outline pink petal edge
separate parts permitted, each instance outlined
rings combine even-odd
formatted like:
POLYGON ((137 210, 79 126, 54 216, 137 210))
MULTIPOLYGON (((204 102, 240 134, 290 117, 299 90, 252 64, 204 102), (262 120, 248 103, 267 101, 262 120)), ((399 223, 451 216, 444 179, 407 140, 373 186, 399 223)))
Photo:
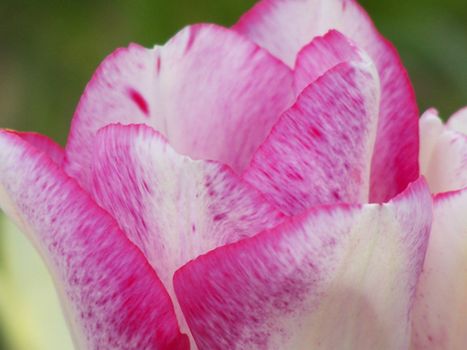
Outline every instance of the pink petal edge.
POLYGON ((341 63, 354 61, 360 61, 364 60, 371 63, 371 59, 351 41, 341 33, 335 30, 330 30, 325 35, 316 37, 308 44, 301 49, 298 53, 295 61, 294 76, 295 90, 298 95, 302 92, 304 88, 331 69, 341 63))
POLYGON ((7 130, 21 138, 32 146, 39 150, 43 152, 53 161, 60 167, 62 166, 64 159, 65 155, 64 150, 61 146, 47 136, 38 133, 32 132, 20 132, 12 130, 7 130))
POLYGON ((189 349, 188 340, 179 331, 171 301, 160 281, 139 250, 127 240, 112 218, 95 204, 72 179, 65 175, 55 163, 42 152, 31 146, 14 133, 0 130, 0 203, 2 208, 29 237, 43 257, 53 276, 69 322, 75 344, 78 348, 89 349, 107 348, 118 349, 189 349))
POLYGON ((239 242, 216 249, 183 266, 174 276, 175 291, 198 346, 203 349, 308 349, 312 348, 335 349, 407 349, 410 341, 410 314, 416 287, 423 263, 431 224, 432 200, 425 181, 419 180, 390 202, 382 205, 339 205, 313 208, 304 214, 293 218, 275 228, 239 242))

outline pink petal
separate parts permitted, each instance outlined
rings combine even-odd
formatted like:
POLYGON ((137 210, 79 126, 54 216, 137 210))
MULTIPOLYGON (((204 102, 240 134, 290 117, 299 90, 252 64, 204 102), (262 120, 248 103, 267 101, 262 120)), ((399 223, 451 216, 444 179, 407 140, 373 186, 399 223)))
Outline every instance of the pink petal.
POLYGON ((423 262, 431 221, 431 196, 424 181, 419 181, 388 204, 377 205, 318 207, 275 228, 231 245, 219 248, 189 263, 176 272, 174 279, 175 291, 199 349, 372 349, 408 349, 410 333, 409 315, 416 284, 423 262))
POLYGON ((447 126, 454 130, 455 130, 464 134, 467 134, 467 107, 464 107, 455 113, 448 119, 447 126))
POLYGON ((461 133, 444 126, 438 116, 436 110, 428 110, 422 117, 420 123, 420 132, 421 137, 420 158, 421 169, 429 184, 430 188, 433 193, 438 193, 460 189, 467 186, 467 135, 461 133))
POLYGON ((143 252, 160 277, 170 294, 172 293, 172 277, 176 269, 192 259, 214 248, 235 241, 276 225, 283 219, 283 215, 265 201, 262 195, 239 179, 230 168, 212 161, 194 160, 176 153, 158 133, 146 126, 130 126, 112 125, 99 132, 94 172, 94 191, 99 203, 114 216, 128 236, 143 252))
POLYGON ((80 188, 75 182, 64 174, 55 163, 42 152, 38 151, 12 132, 0 131, 0 205, 28 236, 43 256, 56 282, 73 334, 75 345, 81 349, 188 349, 187 338, 179 332, 171 301, 160 281, 139 250, 127 240, 112 218, 96 205, 80 188))
POLYGON ((435 198, 433 226, 423 271, 417 291, 416 300, 414 308, 412 350, 427 349, 431 350, 467 349, 467 233, 467 189, 446 194, 441 194, 435 198))
MULTIPOLYGON (((339 64, 345 62, 360 60, 366 54, 357 48, 354 44, 338 31, 331 30, 324 35, 314 38, 312 42, 300 50, 296 58, 294 75, 295 77, 295 91, 298 94, 307 86, 329 70, 339 64)), ((366 60, 371 61, 368 57, 365 57, 366 60)))
POLYGON ((213 25, 195 25, 184 29, 163 46, 148 50, 135 45, 118 50, 102 63, 86 89, 73 120, 73 125, 67 148, 67 172, 88 187, 90 178, 90 162, 93 148, 91 140, 99 128, 118 121, 123 124, 142 123, 152 126, 166 136, 173 147, 179 152, 197 159, 213 159, 227 164, 240 173, 249 162, 252 154, 265 138, 280 114, 293 102, 293 76, 291 70, 267 52, 233 31, 213 25))
POLYGON ((362 8, 353 0, 262 0, 242 18, 233 28, 269 51, 292 67, 299 51, 315 37, 324 34, 330 29, 336 29, 352 40, 374 60, 380 76, 382 91, 376 148, 373 160, 370 199, 375 202, 386 201, 404 189, 408 183, 415 180, 418 175, 418 113, 414 93, 406 72, 394 47, 378 33, 371 20, 362 8))
POLYGON ((287 214, 296 214, 315 205, 342 202, 368 202, 371 157, 373 152, 378 113, 379 97, 379 80, 371 62, 361 60, 350 63, 342 63, 329 71, 305 89, 294 106, 282 116, 263 145, 258 150, 244 176, 247 181, 266 195, 267 199, 287 214))
POLYGON ((24 132, 8 131, 15 134, 20 137, 34 147, 48 155, 48 157, 58 165, 61 166, 65 157, 63 148, 48 137, 34 132, 24 132))

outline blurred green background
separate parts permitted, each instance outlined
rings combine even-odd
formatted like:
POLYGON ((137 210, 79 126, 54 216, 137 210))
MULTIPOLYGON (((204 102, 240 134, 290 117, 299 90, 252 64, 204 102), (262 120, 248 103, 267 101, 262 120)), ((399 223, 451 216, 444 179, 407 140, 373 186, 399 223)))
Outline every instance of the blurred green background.
MULTIPOLYGON (((61 143, 65 142, 71 117, 83 89, 99 62, 117 47, 136 42, 148 46, 164 42, 184 25, 196 22, 214 22, 230 26, 247 9, 252 6, 254 0, 207 1, 181 0, 177 1, 123 0, 106 1, 0 0, 0 127, 37 131, 50 136, 61 143)), ((380 31, 396 45, 409 72, 416 91, 421 111, 435 105, 445 117, 467 103, 467 0, 379 0, 361 0, 362 4, 369 12, 380 31)), ((47 273, 28 243, 13 227, 11 223, 0 217, 0 349, 17 350, 64 350, 72 348, 47 273)))

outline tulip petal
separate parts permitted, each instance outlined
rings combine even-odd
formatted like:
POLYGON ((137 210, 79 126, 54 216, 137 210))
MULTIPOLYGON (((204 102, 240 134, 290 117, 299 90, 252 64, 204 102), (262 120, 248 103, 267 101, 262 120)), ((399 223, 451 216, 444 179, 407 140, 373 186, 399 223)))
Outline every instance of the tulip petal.
POLYGON ((456 131, 460 132, 464 134, 467 134, 467 107, 464 107, 455 113, 448 119, 447 126, 452 129, 456 131))
POLYGON ((359 349, 406 349, 409 343, 410 329, 409 315, 416 284, 423 262, 431 221, 431 197, 425 182, 420 180, 388 204, 340 205, 329 207, 318 207, 273 229, 233 244, 219 248, 187 264, 177 271, 174 278, 175 291, 199 349, 359 349))
POLYGON ((436 147, 437 142, 439 137, 444 130, 444 126, 443 121, 439 118, 438 111, 433 108, 429 109, 421 116, 419 129, 420 133, 420 171, 425 177, 428 171, 433 153, 436 147))
POLYGON ((420 134, 421 138, 420 157, 420 161, 422 173, 426 178, 432 192, 435 193, 457 190, 467 186, 467 135, 461 133, 444 126, 436 111, 432 109, 424 113, 420 121, 420 134))
POLYGON ((373 65, 368 61, 362 60, 337 65, 305 89, 294 106, 282 116, 265 142, 256 153, 244 176, 247 181, 262 192, 270 202, 287 214, 296 214, 314 205, 341 202, 368 202, 371 158, 373 153, 378 114, 379 96, 379 81, 373 65))
POLYGON ((419 145, 418 134, 418 111, 412 86, 395 48, 379 34, 368 15, 354 0, 263 0, 245 14, 233 28, 266 49, 292 67, 295 61, 297 53, 315 37, 324 34, 330 29, 336 29, 355 42, 357 46, 369 54, 378 69, 381 81, 381 103, 375 154, 372 161, 371 201, 376 202, 387 201, 418 177, 418 149, 419 145))
POLYGON ((118 50, 103 62, 88 85, 75 114, 67 148, 67 172, 79 180, 84 187, 89 186, 93 136, 99 128, 117 122, 124 124, 140 123, 150 125, 163 134, 177 151, 197 159, 210 159, 220 161, 231 166, 236 172, 241 172, 248 163, 254 150, 262 143, 280 114, 293 103, 293 73, 288 67, 267 52, 234 31, 214 25, 195 25, 184 29, 165 45, 149 50, 135 45, 118 50))
POLYGON ((433 193, 437 193, 461 189, 467 185, 467 135, 462 134, 451 130, 445 130, 440 136, 433 152, 429 167, 425 175, 433 193))
POLYGON ((283 215, 268 203, 261 194, 245 183, 226 166, 213 161, 193 160, 174 151, 163 137, 151 128, 144 125, 111 125, 98 132, 98 145, 93 168, 93 187, 98 203, 112 214, 128 237, 143 251, 164 283, 171 286, 173 271, 188 261, 207 251, 222 245, 233 242, 267 228, 275 226, 284 219, 283 215))
POLYGON ((61 166, 65 157, 63 148, 48 137, 44 135, 38 133, 32 132, 26 132, 8 131, 15 134, 20 137, 27 142, 37 149, 43 152, 53 161, 58 165, 61 166))
POLYGON ((438 350, 453 349, 467 349, 467 343, 467 205, 467 190, 463 190, 435 196, 433 225, 424 266, 417 291, 413 315, 413 326, 412 349, 416 350, 421 349, 438 350))
POLYGON ((276 225, 283 220, 283 214, 271 206, 260 193, 245 183, 227 166, 211 161, 193 160, 174 151, 160 134, 149 127, 142 125, 125 126, 111 125, 98 132, 98 144, 94 166, 93 188, 98 203, 113 215, 130 240, 141 249, 165 285, 170 295, 174 297, 172 281, 174 271, 190 260, 216 247, 230 243, 276 225))
POLYGON ((315 37, 312 42, 301 49, 297 56, 295 64, 294 77, 295 90, 297 94, 301 93, 305 87, 325 73, 330 69, 341 63, 345 62, 362 60, 362 56, 365 56, 365 60, 371 60, 348 39, 342 34, 335 30, 331 30, 323 36, 315 37))
POLYGON ((187 337, 180 334, 171 301, 162 284, 142 254, 122 233, 113 219, 94 203, 87 194, 48 157, 11 132, 0 131, 0 206, 29 237, 42 255, 54 278, 71 328, 75 344, 80 349, 188 349, 187 337))

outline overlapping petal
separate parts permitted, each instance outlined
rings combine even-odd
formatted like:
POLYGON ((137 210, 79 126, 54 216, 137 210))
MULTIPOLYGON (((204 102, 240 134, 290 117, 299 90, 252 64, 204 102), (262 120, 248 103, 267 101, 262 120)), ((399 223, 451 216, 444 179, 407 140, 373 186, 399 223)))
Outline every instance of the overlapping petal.
POLYGON ((274 226, 284 219, 284 215, 267 202, 260 193, 240 179, 229 167, 213 161, 193 160, 174 151, 161 135, 149 127, 142 125, 123 126, 119 125, 111 125, 100 131, 93 169, 93 192, 98 202, 114 216, 128 236, 143 251, 166 285, 171 286, 173 271, 188 261, 218 246, 233 242, 274 226))
POLYGON ((421 169, 427 178, 433 193, 446 192, 435 195, 433 226, 423 271, 418 287, 414 309, 412 349, 464 349, 467 345, 466 327, 467 321, 467 222, 465 214, 467 207, 467 139, 465 132, 465 108, 449 118, 445 126, 435 110, 431 109, 424 113, 420 121, 421 143, 420 157, 421 169))
POLYGON ((89 349, 311 349, 461 349, 466 348, 467 274, 467 189, 467 165, 467 108, 455 113, 444 126, 434 109, 427 111, 418 126, 418 113, 412 88, 395 48, 380 35, 363 9, 353 0, 262 0, 231 29, 208 24, 188 26, 163 46, 146 49, 135 44, 115 52, 102 63, 87 87, 75 113, 66 151, 43 135, 0 130, 0 206, 25 231, 45 260, 55 280, 77 348, 89 349), (433 232, 428 243, 433 211, 431 192, 457 191, 435 195, 433 232), (420 167, 428 182, 418 178, 420 167))
POLYGON ((412 349, 417 350, 426 349, 430 350, 465 349, 467 344, 467 230, 467 189, 435 196, 433 225, 423 272, 419 282, 413 316, 413 326, 412 349))
POLYGON ((163 134, 177 151, 195 158, 217 160, 229 165, 237 172, 242 171, 249 161, 252 154, 264 139, 279 116, 293 101, 293 73, 289 68, 266 51, 235 32, 218 26, 201 24, 188 27, 180 32, 165 45, 149 50, 135 45, 118 50, 103 62, 88 85, 75 114, 67 148, 67 172, 79 180, 88 189, 90 177, 90 165, 92 154, 92 138, 100 127, 117 122, 124 124, 143 123, 152 126, 163 134))
MULTIPOLYGON (((131 126, 111 125, 99 132, 97 150, 95 156, 93 174, 93 190, 98 202, 113 215, 131 240, 141 249, 164 283, 170 295, 174 298, 172 280, 175 270, 190 260, 219 246, 239 240, 276 225, 283 220, 284 215, 268 203, 260 193, 240 179, 229 167, 213 161, 193 160, 174 151, 162 136, 149 127, 143 125, 131 126)), ((179 318, 183 326, 183 316, 179 313, 179 318)))
POLYGON ((406 349, 410 341, 410 312, 416 284, 423 263, 432 217, 432 203, 430 194, 424 181, 420 180, 392 201, 382 205, 340 205, 316 208, 273 229, 231 245, 219 248, 189 263, 176 272, 174 280, 176 293, 199 348, 206 349, 391 349, 406 349))
POLYGON ((251 163, 243 176, 247 181, 264 193, 269 200, 287 214, 296 214, 315 205, 342 202, 350 202, 355 203, 368 202, 370 182, 370 166, 374 148, 377 123, 380 91, 377 73, 371 61, 358 54, 354 60, 339 64, 327 72, 304 90, 293 107, 283 114, 264 143, 255 154, 251 163))
POLYGON ((405 70, 394 47, 379 34, 365 11, 353 0, 262 0, 250 11, 246 13, 233 28, 263 47, 292 67, 295 61, 297 53, 315 37, 324 34, 330 29, 336 29, 355 42, 358 46, 369 54, 376 66, 380 76, 382 91, 376 148, 372 164, 371 187, 370 199, 375 202, 386 201, 404 189, 408 183, 415 180, 418 176, 418 112, 413 90, 405 70))
POLYGON ((76 346, 81 349, 188 349, 188 340, 179 331, 171 301, 162 284, 142 254, 122 233, 113 219, 93 202, 90 197, 43 152, 12 132, 0 131, 0 206, 29 237, 44 258, 56 282, 73 335, 76 346))

